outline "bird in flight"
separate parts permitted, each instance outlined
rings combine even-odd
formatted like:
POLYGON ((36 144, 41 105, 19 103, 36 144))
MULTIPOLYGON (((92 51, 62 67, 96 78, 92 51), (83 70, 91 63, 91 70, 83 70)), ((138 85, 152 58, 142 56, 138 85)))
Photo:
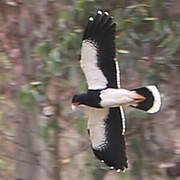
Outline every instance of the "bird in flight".
POLYGON ((90 17, 84 32, 83 37, 81 51, 81 57, 80 64, 86 78, 88 86, 87 92, 85 93, 74 95, 72 99, 72 108, 83 105, 87 107, 89 116, 88 121, 88 132, 92 149, 96 157, 112 169, 114 169, 118 172, 123 171, 128 167, 125 142, 125 117, 122 106, 126 106, 129 105, 138 109, 144 110, 148 113, 155 113, 159 111, 161 104, 161 99, 159 91, 155 85, 151 85, 131 90, 124 89, 120 87, 120 72, 118 62, 115 57, 115 40, 116 26, 108 12, 99 10, 94 18, 90 17))

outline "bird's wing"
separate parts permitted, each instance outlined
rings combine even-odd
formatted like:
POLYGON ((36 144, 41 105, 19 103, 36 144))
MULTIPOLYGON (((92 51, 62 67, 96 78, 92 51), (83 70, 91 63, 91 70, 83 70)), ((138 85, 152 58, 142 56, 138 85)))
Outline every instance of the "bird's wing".
POLYGON ((112 19, 107 12, 98 11, 96 16, 95 17, 95 18, 90 17, 87 25, 84 32, 82 45, 81 52, 81 67, 83 70, 85 74, 87 81, 88 85, 88 89, 102 89, 108 87, 112 87, 116 88, 117 86, 116 66, 115 53, 115 34, 116 24, 112 22, 112 19))
POLYGON ((90 108, 89 111, 88 130, 92 146, 93 151, 96 157, 107 165, 112 169, 116 169, 118 173, 121 170, 125 170, 127 167, 127 160, 125 148, 125 141, 123 133, 123 129, 122 118, 123 118, 120 111, 120 108, 116 107, 118 108, 108 108, 100 109, 90 108))
MULTIPOLYGON (((118 63, 115 58, 115 31, 116 25, 112 21, 112 19, 107 12, 98 11, 98 12, 95 18, 89 18, 89 21, 84 32, 81 53, 81 66, 85 74, 88 84, 88 89, 102 89, 107 87, 112 88, 120 88, 120 75, 118 63)), ((121 106, 120 108, 116 107, 118 108, 89 109, 89 113, 88 128, 93 150, 97 158, 105 162, 109 166, 116 169, 118 171, 127 168, 127 159, 125 149, 125 142, 124 138, 125 126, 125 120, 123 111, 121 106)))

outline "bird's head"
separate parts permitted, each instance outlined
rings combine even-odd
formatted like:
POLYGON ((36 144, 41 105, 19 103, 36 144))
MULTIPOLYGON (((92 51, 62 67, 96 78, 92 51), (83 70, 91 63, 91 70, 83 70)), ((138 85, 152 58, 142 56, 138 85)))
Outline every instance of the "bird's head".
POLYGON ((86 93, 78 94, 73 96, 72 101, 72 110, 75 110, 77 106, 85 107, 87 106, 99 108, 102 107, 99 104, 100 99, 99 96, 99 91, 97 92, 93 92, 89 91, 86 93))
POLYGON ((74 95, 72 99, 72 110, 75 110, 77 106, 80 106, 78 105, 82 104, 81 95, 74 95))

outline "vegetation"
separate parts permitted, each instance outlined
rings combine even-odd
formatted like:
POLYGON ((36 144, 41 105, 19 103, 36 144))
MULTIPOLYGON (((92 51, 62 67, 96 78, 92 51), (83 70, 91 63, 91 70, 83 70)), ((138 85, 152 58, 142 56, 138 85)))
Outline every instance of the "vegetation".
POLYGON ((20 1, 13 0, 9 1, 1 0, 0 5, 0 121, 0 179, 45 180, 60 180, 79 179, 86 180, 131 179, 140 180, 177 178, 180 174, 179 163, 180 143, 179 136, 180 94, 180 83, 179 79, 180 71, 180 13, 178 0, 128 0, 113 0, 109 1, 95 0, 71 0, 37 1, 33 0, 29 2, 24 0, 20 1), (117 50, 117 58, 120 63, 122 86, 128 89, 149 84, 157 84, 162 94, 163 105, 161 111, 157 114, 152 116, 131 108, 126 108, 127 124, 126 136, 128 156, 130 166, 128 172, 118 174, 112 171, 108 171, 106 167, 94 158, 90 146, 86 129, 86 116, 83 108, 76 112, 71 112, 71 99, 73 94, 84 91, 87 87, 85 78, 79 66, 80 53, 82 33, 89 16, 94 16, 98 9, 108 10, 117 24, 116 44, 117 50))

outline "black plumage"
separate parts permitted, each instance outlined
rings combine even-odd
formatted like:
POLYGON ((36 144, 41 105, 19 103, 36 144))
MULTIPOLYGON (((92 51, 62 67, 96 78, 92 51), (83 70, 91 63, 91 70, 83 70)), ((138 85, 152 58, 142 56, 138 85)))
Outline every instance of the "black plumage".
POLYGON ((131 90, 122 89, 120 86, 120 75, 118 63, 115 57, 115 41, 116 25, 107 12, 98 11, 95 18, 90 17, 83 35, 81 53, 81 67, 86 77, 88 85, 88 92, 76 95, 72 99, 72 105, 84 105, 89 109, 88 132, 90 138, 93 151, 96 157, 107 165, 112 169, 119 171, 124 170, 128 167, 124 133, 125 135, 125 116, 122 107, 124 105, 131 105, 139 109, 152 113, 158 112, 160 108, 161 102, 160 94, 156 86, 153 85, 131 90))
POLYGON ((98 159, 103 160, 104 160, 105 164, 117 170, 119 169, 123 170, 128 167, 127 161, 126 152, 125 142, 124 135, 122 135, 122 128, 123 130, 122 123, 122 119, 119 107, 114 107, 116 108, 111 108, 109 109, 109 113, 106 119, 105 120, 106 128, 105 130, 107 138, 107 145, 103 147, 103 148, 99 150, 93 149, 94 153, 98 159))
POLYGON ((115 57, 115 40, 116 24, 112 22, 112 19, 113 18, 101 11, 102 13, 101 15, 97 14, 93 21, 89 20, 88 24, 84 32, 83 39, 84 40, 88 40, 92 42, 97 48, 97 53, 98 57, 97 62, 98 67, 101 69, 108 82, 107 87, 110 87, 117 88, 117 84, 116 67, 114 59, 115 57))
MULTIPOLYGON (((108 81, 107 85, 102 89, 111 88, 117 88, 117 71, 115 61, 115 40, 116 24, 112 20, 112 19, 107 12, 100 11, 94 18, 90 18, 84 32, 83 39, 84 42, 87 41, 92 43, 97 49, 97 65, 104 75, 108 81)), ((103 160, 107 165, 112 167, 117 170, 119 169, 123 170, 128 167, 126 153, 125 148, 125 144, 124 135, 122 135, 123 128, 122 117, 119 106, 118 107, 110 108, 107 117, 104 117, 105 131, 106 141, 107 139, 106 145, 102 145, 104 148, 93 149, 94 153, 98 159, 103 160)), ((84 104, 92 107, 101 108, 100 103, 100 99, 96 96, 99 95, 101 90, 90 90, 89 88, 88 93, 80 95, 84 104), (84 99, 86 95, 86 101, 84 99), (96 101, 99 100, 99 102, 96 101)), ((95 71, 92 75, 96 76, 95 71)), ((92 130, 88 130, 90 134, 92 130)))

